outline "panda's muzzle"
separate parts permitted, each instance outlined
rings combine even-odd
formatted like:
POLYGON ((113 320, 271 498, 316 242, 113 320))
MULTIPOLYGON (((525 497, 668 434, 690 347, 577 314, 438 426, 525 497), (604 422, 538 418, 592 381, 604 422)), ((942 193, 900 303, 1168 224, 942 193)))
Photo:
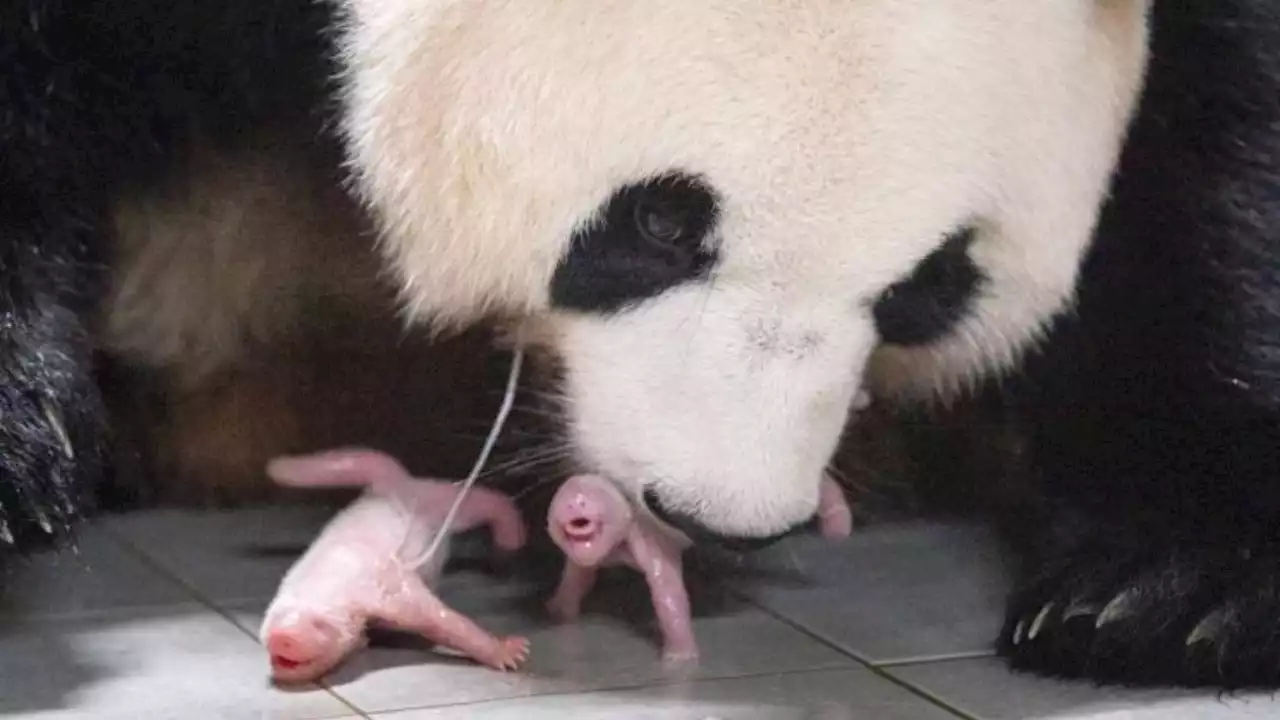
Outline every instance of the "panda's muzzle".
POLYGON ((695 544, 714 544, 731 551, 744 553, 762 549, 800 531, 806 525, 802 523, 780 533, 762 537, 758 536, 738 536, 728 535, 709 529, 696 519, 682 513, 673 512, 665 508, 658 495, 653 489, 646 489, 643 494, 643 500, 646 507, 658 519, 684 534, 695 544))

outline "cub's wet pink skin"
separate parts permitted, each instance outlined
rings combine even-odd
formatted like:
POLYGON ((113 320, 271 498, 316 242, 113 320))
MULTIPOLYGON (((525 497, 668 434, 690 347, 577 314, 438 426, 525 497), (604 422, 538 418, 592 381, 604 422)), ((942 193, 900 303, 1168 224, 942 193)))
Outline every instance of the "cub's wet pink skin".
MULTIPOLYGON (((834 479, 828 476, 823 479, 820 489, 819 504, 817 515, 819 531, 824 538, 837 539, 848 537, 852 534, 853 525, 851 508, 843 491, 834 479)), ((855 397, 853 405, 854 412, 860 412, 871 406, 873 400, 869 393, 862 389, 855 397)))
MULTIPOLYGON (((326 674, 365 642, 365 628, 372 623, 414 633, 498 670, 516 669, 528 657, 528 641, 521 637, 497 638, 440 601, 428 586, 438 579, 448 549, 443 545, 425 564, 421 558, 457 495, 458 486, 441 481, 413 479, 395 459, 373 450, 350 449, 272 460, 266 471, 278 484, 295 487, 365 486, 365 493, 330 521, 314 543, 286 574, 261 626, 260 638, 270 654, 272 678, 281 683, 310 682, 326 674)), ((525 528, 512 499, 486 488, 474 487, 462 502, 452 533, 487 525, 498 549, 514 552, 525 544, 525 528)))
POLYGON ((591 589, 601 566, 624 564, 640 571, 646 578, 663 638, 663 658, 668 661, 693 660, 699 655, 693 631, 688 597, 682 574, 682 554, 689 544, 687 539, 659 525, 645 515, 633 513, 631 505, 617 488, 606 479, 591 475, 579 475, 570 478, 559 488, 548 511, 548 533, 567 558, 559 586, 546 607, 555 619, 565 622, 578 618, 582 600, 591 589))
MULTIPOLYGON (((592 588, 601 566, 626 565, 640 571, 646 579, 663 639, 663 658, 667 661, 686 661, 698 658, 698 649, 692 626, 691 611, 682 572, 682 554, 689 545, 687 538, 666 528, 642 513, 634 513, 632 506, 613 484, 600 476, 580 475, 569 478, 558 490, 548 510, 548 533, 567 557, 559 585, 547 604, 547 610, 557 621, 568 622, 579 617, 582 601, 592 588)), ((818 516, 821 533, 828 538, 847 537, 851 532, 852 526, 850 509, 841 490, 832 479, 823 480, 818 516)))
POLYGON ((837 483, 831 477, 825 477, 820 487, 819 506, 817 514, 818 527, 822 536, 828 539, 837 539, 849 537, 852 533, 853 525, 851 508, 843 491, 837 483))

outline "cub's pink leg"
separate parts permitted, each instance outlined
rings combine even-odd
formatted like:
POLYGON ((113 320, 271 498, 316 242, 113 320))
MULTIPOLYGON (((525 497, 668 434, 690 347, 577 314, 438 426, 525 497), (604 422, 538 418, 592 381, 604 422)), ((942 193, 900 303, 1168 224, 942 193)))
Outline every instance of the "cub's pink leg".
MULTIPOLYGON (((525 542, 525 531, 524 522, 513 500, 500 492, 485 487, 473 487, 462 500, 449 532, 457 533, 483 526, 487 526, 497 547, 507 553, 521 549, 525 542)), ((407 482, 396 490, 397 495, 422 517, 437 522, 442 522, 461 490, 461 486, 456 483, 425 479, 407 482)))
POLYGON ((848 537, 852 534, 852 513, 844 493, 834 479, 825 476, 820 487, 818 519, 821 534, 828 539, 836 539, 848 537))
POLYGON ((487 488, 473 487, 463 501, 456 518, 455 532, 487 525, 492 536, 494 544, 502 551, 513 552, 522 548, 525 542, 525 529, 524 522, 513 500, 500 492, 487 488))
POLYGON ((559 622, 570 622, 578 618, 583 600, 593 587, 597 577, 598 569, 575 564, 571 560, 566 562, 559 585, 553 596, 546 602, 546 607, 552 618, 559 622))
POLYGON ((415 574, 405 578, 402 593, 392 602, 374 614, 382 621, 400 629, 418 633, 432 641, 468 656, 476 661, 498 670, 510 670, 518 668, 528 657, 529 647, 528 640, 522 637, 511 636, 499 638, 481 628, 468 618, 444 604, 421 581, 415 574))
POLYGON ((372 487, 384 492, 389 492, 413 481, 406 469, 394 458, 382 452, 361 448, 345 448, 297 456, 283 456, 272 459, 267 465, 266 472, 280 485, 298 487, 372 487))
POLYGON ((630 547, 638 567, 646 579, 664 643, 663 659, 667 661, 683 661, 696 659, 699 653, 692 625, 690 602, 683 579, 682 561, 678 550, 663 547, 661 542, 647 537, 642 532, 633 531, 630 541, 630 547))

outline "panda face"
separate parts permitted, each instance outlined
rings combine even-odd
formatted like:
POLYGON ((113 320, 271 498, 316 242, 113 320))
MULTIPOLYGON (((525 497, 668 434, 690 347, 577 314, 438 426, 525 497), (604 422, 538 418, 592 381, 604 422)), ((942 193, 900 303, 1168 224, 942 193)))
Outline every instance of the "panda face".
POLYGON ((403 283, 406 306, 414 316, 440 324, 463 323, 494 311, 537 316, 564 365, 568 431, 583 469, 607 474, 660 515, 685 528, 734 539, 772 537, 809 518, 816 508, 819 482, 860 384, 898 394, 946 391, 976 373, 1010 364, 1051 316, 1066 306, 1140 82, 1145 43, 1145 4, 1137 0, 805 0, 789 2, 594 0, 345 0, 342 40, 346 131, 357 186, 381 222, 386 253, 403 283))

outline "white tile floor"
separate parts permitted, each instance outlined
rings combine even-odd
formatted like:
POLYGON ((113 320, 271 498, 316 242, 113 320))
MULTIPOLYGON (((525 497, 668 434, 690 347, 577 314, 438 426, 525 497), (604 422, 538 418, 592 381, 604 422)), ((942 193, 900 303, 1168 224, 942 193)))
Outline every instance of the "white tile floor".
POLYGON ((1191 720, 1280 717, 1280 703, 1263 696, 1222 702, 1212 694, 1108 691, 1011 675, 986 654, 998 622, 1003 577, 994 545, 976 528, 918 524, 868 529, 843 544, 799 538, 701 582, 695 597, 703 662, 680 675, 660 668, 643 593, 627 576, 606 581, 579 626, 551 627, 538 615, 538 585, 474 572, 452 572, 440 590, 445 599, 495 630, 525 632, 533 642, 533 659, 522 673, 500 674, 402 642, 368 649, 320 687, 288 693, 270 687, 265 657, 254 638, 259 615, 283 572, 323 522, 322 510, 277 509, 227 513, 146 513, 104 521, 83 538, 81 554, 47 557, 23 572, 0 612, 0 718, 180 719, 219 718, 438 720, 476 717, 524 720, 567 717, 712 719, 865 718, 869 720, 1120 718, 1191 720))

